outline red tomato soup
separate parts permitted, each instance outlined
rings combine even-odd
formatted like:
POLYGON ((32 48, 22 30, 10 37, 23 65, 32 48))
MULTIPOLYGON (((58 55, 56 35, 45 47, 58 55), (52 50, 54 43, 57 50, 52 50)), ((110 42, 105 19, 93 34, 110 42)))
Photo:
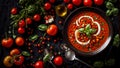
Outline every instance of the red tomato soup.
POLYGON ((85 11, 81 12, 77 15, 72 18, 68 27, 68 33, 67 31, 68 37, 68 38, 73 47, 74 47, 78 50, 84 52, 92 52, 100 48, 104 43, 107 39, 109 35, 109 27, 106 21, 106 20, 103 19, 99 14, 89 11, 85 11))

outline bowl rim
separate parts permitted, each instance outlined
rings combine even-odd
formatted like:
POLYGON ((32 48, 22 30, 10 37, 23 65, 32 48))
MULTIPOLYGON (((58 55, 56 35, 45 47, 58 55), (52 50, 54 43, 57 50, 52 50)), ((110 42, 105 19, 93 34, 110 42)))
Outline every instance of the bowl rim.
POLYGON ((81 7, 79 8, 78 8, 71 12, 66 18, 64 22, 62 34, 63 34, 63 38, 68 47, 80 55, 85 56, 91 56, 96 55, 104 50, 105 50, 105 47, 106 49, 109 44, 113 36, 113 28, 111 23, 109 17, 108 18, 105 14, 105 12, 98 8, 94 7, 81 7), (91 52, 83 52, 79 50, 78 50, 73 46, 72 45, 68 40, 67 29, 66 27, 68 27, 69 19, 70 19, 76 15, 76 14, 81 12, 82 11, 90 11, 94 12, 98 14, 103 18, 105 19, 109 27, 109 35, 106 41, 105 43, 104 41, 104 43, 100 48, 95 51, 91 52))

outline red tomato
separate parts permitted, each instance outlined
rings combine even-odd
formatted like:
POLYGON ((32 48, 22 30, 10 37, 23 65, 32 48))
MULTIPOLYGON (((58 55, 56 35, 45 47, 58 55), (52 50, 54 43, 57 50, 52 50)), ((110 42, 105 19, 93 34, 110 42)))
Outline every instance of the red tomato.
POLYGON ((26 20, 25 20, 27 24, 32 24, 32 19, 30 18, 26 18, 26 20))
POLYGON ((45 10, 50 10, 51 8, 51 4, 47 2, 47 4, 46 2, 44 6, 45 10))
POLYGON ((62 65, 63 61, 63 58, 60 56, 56 56, 58 57, 55 57, 53 61, 55 65, 62 65))
POLYGON ((41 17, 39 14, 35 14, 33 18, 35 21, 40 21, 41 17))
POLYGON ((64 0, 64 3, 69 3, 71 1, 69 0, 64 0))
POLYGON ((57 33, 58 32, 58 28, 55 24, 51 24, 48 28, 47 30, 47 34, 53 36, 55 36, 57 33))
POLYGON ((17 37, 15 40, 16 45, 19 46, 23 46, 24 42, 24 39, 21 37, 17 37))
POLYGON ((102 5, 104 1, 105 0, 94 0, 94 3, 97 5, 102 5))
POLYGON ((6 38, 2 39, 2 46, 8 48, 10 48, 13 44, 13 39, 11 38, 4 39, 6 38))
POLYGON ((21 27, 18 28, 18 33, 20 34, 24 34, 25 33, 25 29, 21 27))
POLYGON ((20 28, 21 27, 25 27, 26 24, 24 20, 20 20, 18 24, 20 28))
POLYGON ((68 4, 67 7, 68 9, 72 10, 73 8, 73 4, 68 4))
POLYGON ((82 0, 72 0, 72 3, 77 6, 79 6, 82 2, 82 0))
POLYGON ((55 0, 49 0, 51 4, 52 3, 55 3, 55 0))
POLYGON ((11 10, 11 14, 17 14, 17 8, 12 8, 11 10))
POLYGON ((91 7, 92 5, 92 0, 84 0, 83 2, 84 6, 91 7))
POLYGON ((14 60, 14 64, 17 65, 22 65, 24 61, 24 56, 18 56, 20 57, 16 57, 14 60))
POLYGON ((34 66, 36 68, 44 68, 44 64, 43 61, 37 61, 34 66))
POLYGON ((20 54, 20 50, 16 48, 14 50, 13 48, 10 52, 10 55, 13 56, 20 54))

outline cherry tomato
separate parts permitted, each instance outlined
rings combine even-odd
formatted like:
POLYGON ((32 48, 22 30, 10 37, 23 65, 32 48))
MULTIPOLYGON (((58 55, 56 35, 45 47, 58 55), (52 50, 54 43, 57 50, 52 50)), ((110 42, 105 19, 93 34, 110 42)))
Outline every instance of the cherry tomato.
POLYGON ((19 46, 23 46, 24 42, 24 39, 21 37, 17 37, 15 40, 16 45, 19 46))
POLYGON ((68 4, 67 7, 68 9, 72 10, 73 8, 73 4, 68 4))
POLYGON ((102 5, 104 1, 105 0, 94 0, 94 3, 97 5, 102 5))
POLYGON ((26 18, 26 20, 25 20, 27 24, 32 24, 32 19, 30 18, 26 18))
POLYGON ((92 5, 92 0, 84 0, 83 2, 84 6, 91 7, 92 5))
POLYGON ((63 58, 60 56, 56 56, 58 57, 55 57, 53 61, 55 65, 59 65, 57 66, 62 65, 63 61, 63 58))
POLYGON ((52 3, 55 3, 55 0, 49 0, 51 4, 52 3))
POLYGON ((13 48, 10 52, 10 55, 13 56, 20 54, 20 50, 16 48, 14 50, 13 48))
POLYGON ((22 65, 24 61, 24 56, 18 56, 20 57, 16 57, 14 60, 14 64, 17 65, 22 65))
POLYGON ((41 17, 39 14, 35 14, 33 18, 35 21, 40 21, 41 17))
POLYGON ((25 29, 21 27, 18 28, 18 33, 20 34, 24 34, 25 33, 25 29))
POLYGON ((47 4, 46 2, 44 6, 45 10, 50 10, 51 8, 51 4, 47 2, 47 4))
POLYGON ((34 66, 36 68, 44 68, 44 64, 43 61, 37 61, 34 66))
POLYGON ((17 14, 17 8, 12 8, 11 10, 11 14, 17 14))
POLYGON ((72 0, 72 3, 77 6, 79 6, 82 2, 82 0, 72 0))
POLYGON ((4 39, 6 38, 2 39, 2 46, 8 48, 10 48, 13 44, 13 39, 9 37, 10 38, 4 39))
POLYGON ((20 20, 18 24, 20 28, 21 27, 25 27, 26 24, 24 20, 20 20))
POLYGON ((58 32, 58 28, 55 24, 51 24, 48 28, 47 30, 47 34, 53 36, 55 36, 57 33, 58 32))
POLYGON ((3 61, 3 64, 7 67, 12 67, 13 65, 12 60, 14 59, 10 56, 6 56, 3 61))
POLYGON ((64 3, 69 3, 71 1, 69 0, 64 0, 64 3))

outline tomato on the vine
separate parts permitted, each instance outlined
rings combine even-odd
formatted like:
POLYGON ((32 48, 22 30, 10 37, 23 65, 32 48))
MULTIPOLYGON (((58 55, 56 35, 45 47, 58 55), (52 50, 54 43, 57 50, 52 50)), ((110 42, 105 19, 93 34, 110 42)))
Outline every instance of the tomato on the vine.
POLYGON ((26 24, 24 20, 20 20, 18 24, 20 28, 21 27, 25 27, 26 24))
POLYGON ((13 48, 10 52, 10 55, 13 56, 20 54, 20 50, 16 48, 14 50, 13 48))
POLYGON ((24 56, 17 56, 19 57, 15 57, 14 62, 15 65, 22 65, 24 61, 24 56))
POLYGON ((50 10, 51 8, 51 4, 47 2, 46 4, 45 2, 44 9, 46 10, 50 10))
POLYGON ((7 67, 12 67, 13 65, 12 60, 14 59, 10 56, 6 56, 3 61, 3 64, 7 67))
POLYGON ((53 61, 55 65, 62 65, 63 63, 63 58, 60 56, 56 56, 58 57, 55 57, 53 61))
POLYGON ((92 0, 84 0, 83 2, 84 6, 91 7, 92 5, 92 0))
POLYGON ((13 44, 13 39, 9 37, 10 38, 5 39, 7 38, 2 39, 2 46, 8 48, 10 48, 13 44))
POLYGON ((27 19, 25 20, 27 24, 32 24, 32 19, 28 17, 29 18, 25 18, 27 19))
POLYGON ((44 64, 43 61, 37 61, 34 66, 36 68, 44 68, 44 64))
POLYGON ((12 8, 11 10, 11 14, 17 14, 17 8, 12 8))
POLYGON ((47 34, 53 36, 55 36, 57 34, 58 30, 58 28, 55 24, 51 24, 47 29, 47 34))
POLYGON ((104 2, 104 0, 94 0, 95 5, 102 5, 104 2))
POLYGON ((19 46, 23 46, 24 42, 24 39, 21 37, 17 37, 15 40, 16 45, 19 46))
POLYGON ((79 6, 82 2, 82 0, 72 0, 72 3, 77 6, 79 6))
POLYGON ((51 4, 52 3, 55 3, 55 0, 49 0, 51 4))
POLYGON ((73 8, 73 4, 68 4, 67 7, 68 9, 72 10, 73 8))
POLYGON ((69 0, 64 0, 64 3, 69 3, 71 1, 69 0))
POLYGON ((33 18, 35 22, 36 21, 40 21, 41 17, 39 14, 35 14, 33 18))
POLYGON ((24 34, 25 33, 25 29, 21 27, 18 28, 18 33, 20 34, 24 34))

